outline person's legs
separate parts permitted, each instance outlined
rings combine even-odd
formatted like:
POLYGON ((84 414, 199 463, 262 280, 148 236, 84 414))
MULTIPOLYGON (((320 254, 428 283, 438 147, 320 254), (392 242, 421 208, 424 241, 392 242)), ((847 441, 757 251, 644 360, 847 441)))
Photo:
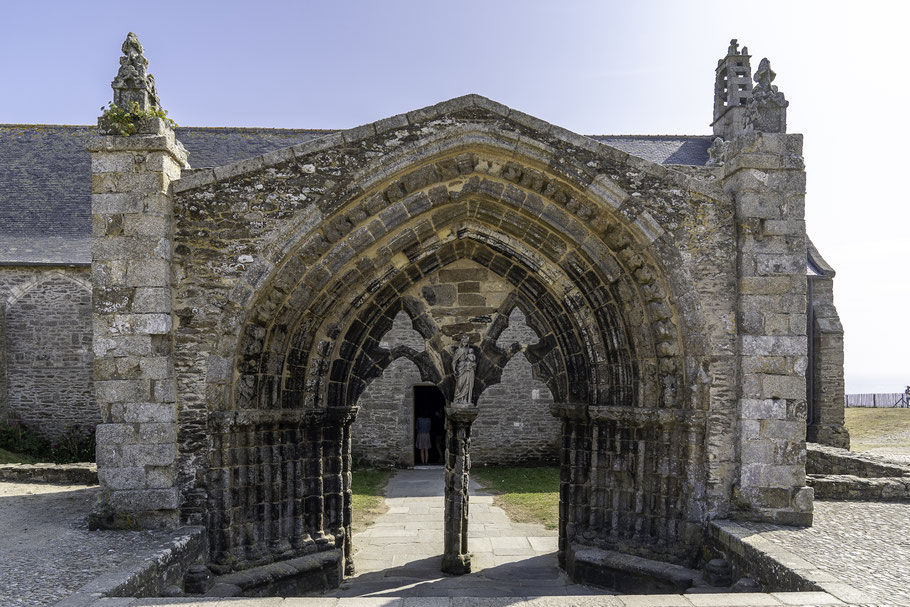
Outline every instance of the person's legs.
POLYGON ((422 464, 426 465, 428 461, 428 449, 421 449, 420 451, 422 464))

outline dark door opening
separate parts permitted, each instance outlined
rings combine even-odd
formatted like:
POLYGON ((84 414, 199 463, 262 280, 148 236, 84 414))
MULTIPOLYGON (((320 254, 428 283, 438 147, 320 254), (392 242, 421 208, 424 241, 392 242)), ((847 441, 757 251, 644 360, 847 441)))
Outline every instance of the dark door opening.
POLYGON ((422 449, 426 450, 426 464, 439 465, 444 464, 445 442, 445 398, 439 389, 432 385, 414 385, 414 465, 424 465, 422 449))

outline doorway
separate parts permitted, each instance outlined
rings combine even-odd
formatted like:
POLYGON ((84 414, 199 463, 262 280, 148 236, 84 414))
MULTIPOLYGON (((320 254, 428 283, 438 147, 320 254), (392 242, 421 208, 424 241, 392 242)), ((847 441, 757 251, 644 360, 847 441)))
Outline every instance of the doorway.
POLYGON ((444 464, 445 444, 445 398, 436 385, 414 385, 414 406, 413 449, 415 466, 424 465, 421 447, 426 447, 427 465, 440 465, 444 464), (428 436, 421 437, 419 431, 429 428, 428 436))

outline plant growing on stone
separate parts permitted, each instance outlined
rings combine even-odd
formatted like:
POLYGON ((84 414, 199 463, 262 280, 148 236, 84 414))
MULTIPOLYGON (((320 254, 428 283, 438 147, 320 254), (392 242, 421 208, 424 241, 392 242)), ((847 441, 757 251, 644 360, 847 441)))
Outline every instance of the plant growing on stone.
POLYGON ((117 134, 127 137, 136 133, 142 121, 153 118, 160 118, 171 128, 177 127, 176 122, 167 116, 167 111, 161 108, 153 108, 146 110, 141 109, 139 103, 134 101, 127 110, 112 102, 108 105, 106 109, 102 106, 103 113, 99 119, 99 125, 104 132, 111 134, 117 134))

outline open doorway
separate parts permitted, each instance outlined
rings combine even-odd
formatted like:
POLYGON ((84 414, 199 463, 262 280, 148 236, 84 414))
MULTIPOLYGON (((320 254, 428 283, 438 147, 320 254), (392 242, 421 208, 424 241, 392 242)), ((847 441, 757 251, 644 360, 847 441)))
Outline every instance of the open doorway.
POLYGON ((440 465, 444 464, 445 442, 445 398, 436 385, 414 385, 414 442, 414 465, 440 465), (426 458, 424 463, 424 451, 426 458))

